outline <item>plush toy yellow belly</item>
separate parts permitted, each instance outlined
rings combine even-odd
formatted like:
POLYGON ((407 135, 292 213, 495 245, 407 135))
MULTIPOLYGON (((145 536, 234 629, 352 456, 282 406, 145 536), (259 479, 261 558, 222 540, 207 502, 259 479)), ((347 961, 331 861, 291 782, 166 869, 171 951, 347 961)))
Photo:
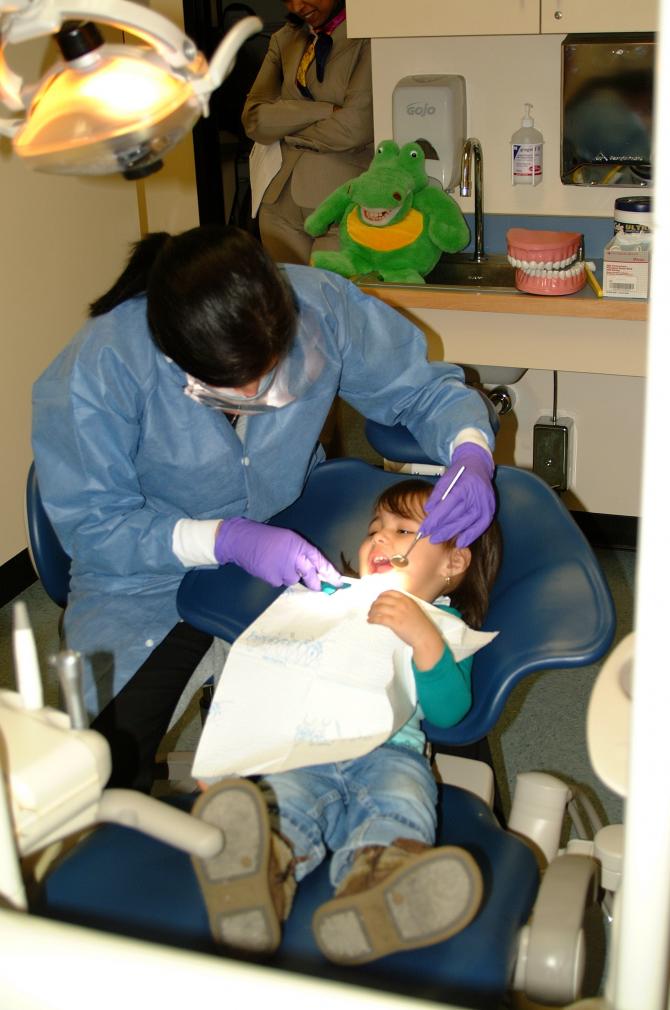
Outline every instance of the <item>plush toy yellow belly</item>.
POLYGON ((382 252, 390 252, 404 248, 416 241, 423 231, 424 221, 423 214, 412 208, 407 216, 400 222, 386 226, 374 226, 368 225, 361 221, 358 215, 358 209, 354 207, 347 217, 347 233, 352 240, 365 247, 382 252))

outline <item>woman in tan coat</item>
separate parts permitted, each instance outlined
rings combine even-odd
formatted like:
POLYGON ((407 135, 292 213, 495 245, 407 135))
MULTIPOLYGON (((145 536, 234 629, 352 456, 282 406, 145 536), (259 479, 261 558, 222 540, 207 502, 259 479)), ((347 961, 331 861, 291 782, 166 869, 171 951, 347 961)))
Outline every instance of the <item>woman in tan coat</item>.
POLYGON ((369 39, 347 39, 346 13, 343 0, 283 0, 289 12, 288 23, 272 36, 268 52, 245 103, 241 121, 248 136, 257 143, 268 145, 280 141, 283 164, 264 193, 258 217, 262 242, 275 261, 308 264, 312 248, 338 248, 337 231, 314 240, 303 229, 304 220, 329 193, 367 168, 373 155, 373 129, 370 50, 369 39))

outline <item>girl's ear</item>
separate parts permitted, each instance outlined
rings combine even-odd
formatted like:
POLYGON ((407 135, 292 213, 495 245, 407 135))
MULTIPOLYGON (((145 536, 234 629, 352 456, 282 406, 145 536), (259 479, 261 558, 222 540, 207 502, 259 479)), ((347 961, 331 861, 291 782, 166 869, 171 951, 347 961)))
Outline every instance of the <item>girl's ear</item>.
POLYGON ((445 577, 455 577, 464 575, 468 568, 471 562, 471 550, 467 547, 458 547, 454 546, 446 553, 439 573, 445 577))

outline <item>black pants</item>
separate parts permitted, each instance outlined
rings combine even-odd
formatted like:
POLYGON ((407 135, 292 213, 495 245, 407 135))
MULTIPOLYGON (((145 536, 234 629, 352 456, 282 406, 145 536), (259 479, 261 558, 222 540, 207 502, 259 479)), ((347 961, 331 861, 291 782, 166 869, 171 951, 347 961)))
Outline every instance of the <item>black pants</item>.
POLYGON ((153 785, 155 756, 183 690, 196 667, 213 641, 212 637, 183 622, 175 626, 151 654, 117 696, 102 710, 90 727, 102 734, 109 742, 112 758, 112 771, 108 786, 118 788, 131 788, 148 793, 153 785))

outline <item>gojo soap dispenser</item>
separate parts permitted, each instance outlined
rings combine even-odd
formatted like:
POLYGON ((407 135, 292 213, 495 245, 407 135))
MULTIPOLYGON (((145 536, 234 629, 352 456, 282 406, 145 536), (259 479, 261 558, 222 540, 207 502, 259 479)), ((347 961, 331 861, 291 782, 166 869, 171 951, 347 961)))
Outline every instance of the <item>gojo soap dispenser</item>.
POLYGON ((427 177, 444 190, 449 191, 460 183, 461 161, 466 135, 466 89, 464 76, 456 75, 415 75, 401 78, 394 88, 392 100, 393 138, 400 146, 413 141, 420 141, 426 155, 425 168, 427 177))
POLYGON ((522 184, 536 186, 542 181, 543 161, 543 137, 540 131, 534 128, 534 120, 530 114, 532 107, 531 103, 525 103, 525 114, 521 121, 521 127, 511 137, 511 153, 512 181, 514 185, 522 184))

